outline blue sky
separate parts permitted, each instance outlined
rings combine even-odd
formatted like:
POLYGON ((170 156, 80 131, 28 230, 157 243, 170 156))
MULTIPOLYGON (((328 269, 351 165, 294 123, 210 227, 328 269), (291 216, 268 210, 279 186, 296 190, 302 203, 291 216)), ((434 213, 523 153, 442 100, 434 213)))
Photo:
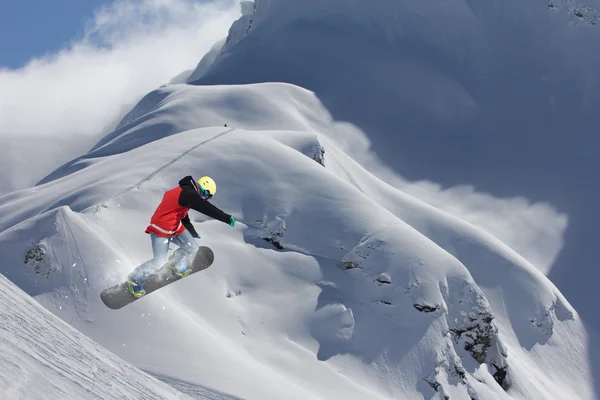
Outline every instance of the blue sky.
POLYGON ((93 17, 94 10, 103 4, 111 2, 107 0, 57 0, 53 1, 45 0, 9 0, 3 2, 0 8, 0 66, 7 67, 13 69, 24 65, 33 57, 41 56, 48 52, 54 52, 66 46, 70 40, 79 37, 83 34, 86 21, 93 17))

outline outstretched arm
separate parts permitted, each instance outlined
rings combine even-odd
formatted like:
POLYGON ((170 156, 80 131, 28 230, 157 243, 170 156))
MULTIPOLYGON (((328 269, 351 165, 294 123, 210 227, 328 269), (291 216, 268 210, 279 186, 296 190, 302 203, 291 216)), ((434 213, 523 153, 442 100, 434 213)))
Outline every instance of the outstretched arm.
POLYGON ((183 190, 180 195, 179 200, 179 204, 184 207, 188 207, 194 210, 204 214, 212 218, 216 219, 225 223, 230 224, 231 220, 231 215, 224 212, 206 200, 203 199, 198 195, 190 190, 183 190))

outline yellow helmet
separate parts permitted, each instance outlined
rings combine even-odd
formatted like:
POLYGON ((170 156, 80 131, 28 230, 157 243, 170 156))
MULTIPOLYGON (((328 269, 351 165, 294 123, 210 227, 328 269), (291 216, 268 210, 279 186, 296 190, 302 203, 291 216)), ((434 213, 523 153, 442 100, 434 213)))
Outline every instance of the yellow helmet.
POLYGON ((213 179, 208 176, 204 176, 199 179, 198 180, 197 182, 201 190, 201 191, 206 192, 212 197, 216 194, 216 184, 213 179))

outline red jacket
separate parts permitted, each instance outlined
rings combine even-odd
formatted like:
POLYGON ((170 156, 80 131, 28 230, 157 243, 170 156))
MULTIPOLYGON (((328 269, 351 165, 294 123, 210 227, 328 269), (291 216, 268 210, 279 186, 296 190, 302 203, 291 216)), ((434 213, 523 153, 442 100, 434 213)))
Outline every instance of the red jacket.
POLYGON ((146 229, 145 233, 153 233, 161 237, 169 237, 179 235, 187 228, 194 237, 199 237, 189 219, 188 212, 190 208, 226 223, 230 223, 230 215, 225 213, 201 197, 197 188, 197 184, 191 176, 187 176, 179 182, 179 186, 166 192, 150 220, 150 224, 146 229))
POLYGON ((153 233, 162 237, 169 237, 181 234, 186 229, 181 221, 187 216, 189 208, 180 205, 178 201, 182 190, 181 186, 168 191, 165 193, 161 202, 151 218, 150 223, 145 232, 148 233, 153 233))

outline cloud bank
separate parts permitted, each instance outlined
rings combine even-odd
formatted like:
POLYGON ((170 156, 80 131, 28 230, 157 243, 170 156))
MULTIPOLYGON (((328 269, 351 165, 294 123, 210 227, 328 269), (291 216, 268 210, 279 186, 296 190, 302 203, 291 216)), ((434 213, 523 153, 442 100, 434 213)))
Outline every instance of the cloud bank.
POLYGON ((20 69, 0 69, 0 168, 4 171, 0 176, 0 194, 30 186, 53 169, 89 148, 118 122, 118 117, 131 108, 140 97, 186 70, 192 69, 215 42, 225 37, 232 22, 241 15, 238 1, 223 0, 199 1, 185 0, 125 0, 114 2, 97 10, 84 33, 67 47, 56 53, 33 59, 20 69), (31 157, 35 157, 36 163, 31 163, 31 157))
POLYGON ((380 160, 371 148, 371 141, 365 133, 354 125, 343 122, 336 122, 336 134, 334 140, 336 145, 376 176, 396 188, 420 200, 476 226, 498 239, 525 258, 544 274, 548 275, 565 244, 565 233, 569 223, 569 216, 548 202, 536 202, 521 196, 501 198, 479 191, 473 185, 462 185, 445 188, 433 181, 409 181, 402 176, 400 171, 395 171, 380 160))

